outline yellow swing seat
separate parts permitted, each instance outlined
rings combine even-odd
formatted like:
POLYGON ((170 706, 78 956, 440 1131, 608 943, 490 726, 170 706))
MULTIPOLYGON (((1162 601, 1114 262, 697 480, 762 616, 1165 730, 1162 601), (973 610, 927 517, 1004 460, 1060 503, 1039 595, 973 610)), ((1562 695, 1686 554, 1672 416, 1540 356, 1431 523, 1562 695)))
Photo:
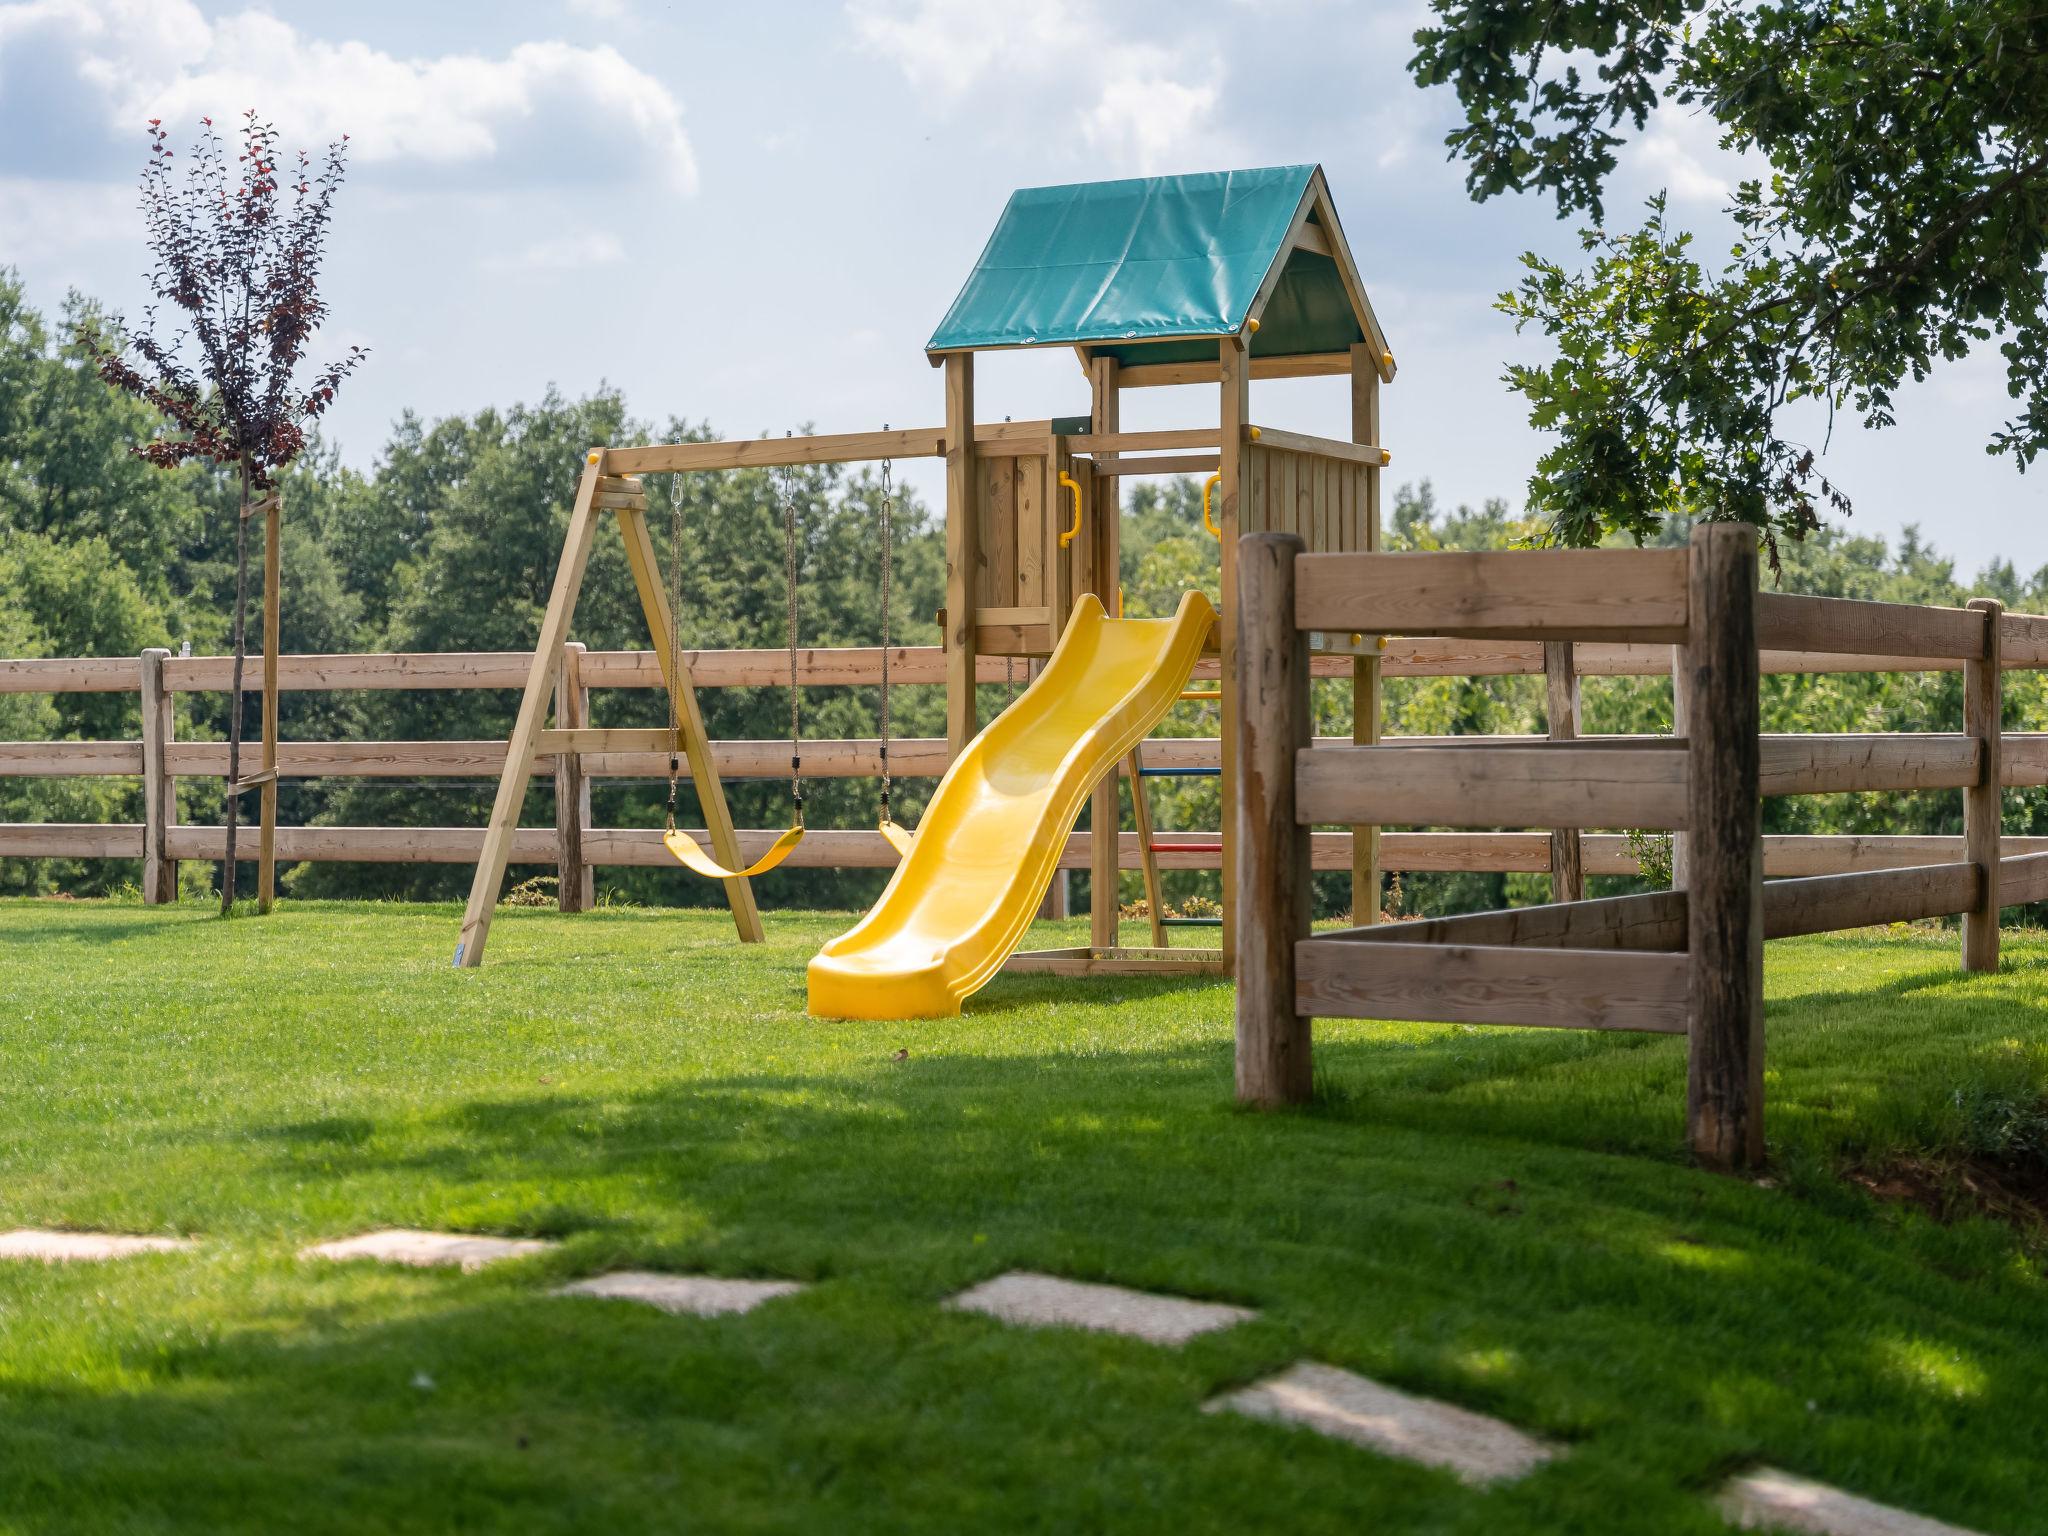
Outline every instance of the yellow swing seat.
POLYGON ((891 819, 885 818, 879 824, 878 829, 885 839, 900 857, 908 857, 915 832, 896 823, 891 819))
POLYGON ((770 871, 783 863, 803 839, 806 829, 798 824, 783 832, 765 853, 750 865, 739 869, 729 869, 720 865, 687 833, 672 827, 664 831, 663 844, 677 860, 694 873, 709 879, 750 878, 770 871))

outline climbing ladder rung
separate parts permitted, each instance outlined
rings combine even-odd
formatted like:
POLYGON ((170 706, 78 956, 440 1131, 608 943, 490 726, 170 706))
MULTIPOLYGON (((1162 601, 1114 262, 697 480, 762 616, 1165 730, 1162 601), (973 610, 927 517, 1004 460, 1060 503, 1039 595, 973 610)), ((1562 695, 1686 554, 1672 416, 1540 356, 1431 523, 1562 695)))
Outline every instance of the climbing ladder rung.
POLYGON ((1140 771, 1140 777, 1149 778, 1190 777, 1220 777, 1221 767, 1142 767, 1140 771))
POLYGON ((1162 917, 1161 924, 1165 927, 1221 927, 1223 918, 1219 917, 1162 917))

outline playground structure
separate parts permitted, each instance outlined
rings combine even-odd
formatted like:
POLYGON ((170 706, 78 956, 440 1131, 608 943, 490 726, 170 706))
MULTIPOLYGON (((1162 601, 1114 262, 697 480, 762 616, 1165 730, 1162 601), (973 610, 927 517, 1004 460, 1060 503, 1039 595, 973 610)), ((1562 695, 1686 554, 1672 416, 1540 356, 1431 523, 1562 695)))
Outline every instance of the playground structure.
POLYGON ((1960 914, 1965 970, 1997 968, 2000 907, 2048 899, 2048 853, 2005 854, 2000 827, 2002 786, 2048 782, 2048 737, 2002 732, 2003 669, 2048 664, 2048 618, 2005 613, 1995 599, 1949 609, 1758 592, 1755 531, 1740 525, 1699 525, 1688 549, 1316 555, 1285 533, 1246 539, 1238 570, 1242 613, 1238 897, 1245 919, 1237 974, 1238 1097, 1262 1105, 1306 1102, 1312 1091, 1311 1020, 1344 1017, 1651 1031, 1688 1037, 1688 1144, 1706 1165, 1751 1168, 1763 1161, 1763 942, 1772 938, 1960 914), (1327 745, 1309 741, 1309 634, 1336 628, 1569 645, 1575 641, 1674 646, 1683 736, 1578 738, 1553 720, 1553 739, 1327 745), (1308 889, 1310 827, 1329 824, 1669 828, 1683 839, 1682 889, 1311 935, 1308 889), (1964 835, 1945 861, 1769 881, 1759 805, 1765 795, 1961 789, 1964 835), (1959 735, 1761 735, 1757 683, 1764 654, 1839 657, 1844 671, 1961 667, 1966 725, 1959 735))
MULTIPOLYGON (((691 866, 722 877, 741 940, 759 940, 761 924, 646 523, 646 474, 944 457, 947 603, 943 614, 948 762, 963 763, 980 730, 974 687, 979 657, 1047 658, 1080 611, 1108 632, 1128 623, 1119 613, 1119 479, 1142 474, 1207 473, 1215 496, 1205 516, 1218 541, 1223 605, 1207 644, 1169 646, 1178 675, 1131 680, 1170 707, 1206 648, 1220 658, 1221 798, 1227 814, 1214 839, 1226 881, 1219 947, 1206 953, 1165 948, 1152 861, 1146 857, 1156 947, 1135 953, 1118 948, 1117 841, 1093 838, 1091 945, 1012 958, 1012 967, 1061 973, 1228 971, 1235 937, 1229 887, 1236 616, 1230 598, 1239 532, 1289 528, 1315 550, 1370 550, 1378 544, 1379 388, 1395 370, 1317 166, 1031 189, 1013 194, 977 265, 926 349, 944 375, 945 423, 940 428, 722 443, 593 448, 587 459, 454 955, 459 967, 481 964, 530 775, 544 754, 633 749, 688 759, 715 858, 691 866), (671 728, 623 731, 546 718, 598 521, 616 516, 671 701, 671 728), (1036 347, 1073 348, 1090 383, 1089 417, 994 425, 975 421, 974 362, 984 352, 1036 347), (1355 442, 1263 429, 1249 420, 1253 378, 1348 374, 1355 442), (1122 390, 1164 384, 1215 384, 1219 394, 1215 425, 1155 432, 1120 431, 1122 390)), ((1052 778, 1007 857, 1032 879, 999 878, 1001 916, 953 902, 954 922, 1007 934, 1006 956, 1051 869, 1089 789, 1095 829, 1119 823, 1118 758, 1139 787, 1145 775, 1137 732, 1100 729, 1125 706, 1062 671, 1069 701, 1092 697, 1094 710, 1039 709, 1059 738, 1020 744, 1052 778), (1067 751, 1082 751, 1090 782, 1077 783, 1067 751)), ((1377 713, 1377 654, 1362 652, 1352 667, 1356 713, 1369 737, 1377 713)), ((887 893, 956 865, 956 846, 917 860, 914 847, 887 893)), ((1378 875, 1370 835, 1354 846, 1354 881, 1374 908, 1378 875)), ((949 776, 926 819, 958 838, 964 821, 947 804, 949 776)), ((787 854, 803 835, 800 798, 796 823, 775 846, 787 854)), ((983 780, 1015 777, 1008 762, 982 764, 983 780)), ((995 970, 986 953, 967 969, 982 981, 995 970)), ((1151 844, 1141 795, 1136 795, 1141 846, 1151 844)), ((793 618, 790 683, 799 686, 793 618)))

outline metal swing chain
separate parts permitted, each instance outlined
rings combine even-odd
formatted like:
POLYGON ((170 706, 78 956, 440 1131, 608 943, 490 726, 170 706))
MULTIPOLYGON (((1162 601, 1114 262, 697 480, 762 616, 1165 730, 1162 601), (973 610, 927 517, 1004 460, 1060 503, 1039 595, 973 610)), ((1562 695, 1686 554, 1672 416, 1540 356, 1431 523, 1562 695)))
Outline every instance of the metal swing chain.
POLYGON ((684 542, 683 475, 675 472, 670 478, 670 610, 672 634, 668 638, 672 647, 668 666, 663 669, 668 702, 669 756, 665 831, 676 831, 676 807, 680 766, 679 749, 680 718, 673 672, 682 649, 682 575, 684 542))
POLYGON ((790 721, 793 817, 798 829, 804 826, 803 791, 801 772, 801 697, 798 684, 798 548, 797 515, 793 471, 785 468, 782 472, 784 499, 785 553, 790 693, 790 721))
POLYGON ((889 757, 891 731, 890 698, 891 595, 893 575, 893 497, 890 459, 884 458, 881 465, 881 528, 882 548, 881 571, 881 685, 879 719, 880 725, 881 821, 886 824, 893 820, 891 805, 892 784, 889 757))

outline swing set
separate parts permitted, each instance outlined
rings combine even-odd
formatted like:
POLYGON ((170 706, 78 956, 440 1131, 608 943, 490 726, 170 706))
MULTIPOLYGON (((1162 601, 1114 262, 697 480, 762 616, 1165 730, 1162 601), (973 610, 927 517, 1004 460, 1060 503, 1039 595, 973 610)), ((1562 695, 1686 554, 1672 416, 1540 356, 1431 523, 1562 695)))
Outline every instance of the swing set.
MULTIPOLYGON (((1394 377, 1394 358, 1366 297, 1319 167, 1296 166, 1024 190, 1013 195, 973 272, 924 350, 944 379, 944 426, 803 437, 598 448, 588 452, 455 953, 457 966, 479 965, 535 762, 552 753, 643 753, 667 758, 669 791, 661 844, 692 875, 721 882, 743 942, 764 937, 750 881, 778 867, 835 863, 806 840, 799 575, 803 548, 795 472, 819 464, 879 463, 882 632, 878 833, 898 863, 893 882, 934 896, 895 904, 962 927, 884 944, 858 966, 931 951, 979 955, 931 1005, 950 1008, 994 968, 1059 975, 1222 973, 1233 965, 1235 553, 1244 532, 1295 531, 1312 553, 1369 550, 1379 545, 1379 388, 1394 377), (791 824, 772 835, 734 830, 683 645, 684 474, 741 469, 780 471, 790 695, 791 824), (1219 706, 1219 767, 1144 762, 1115 670, 1074 664, 1098 636, 1134 643, 1139 622, 1117 619, 1120 478, 1166 474, 1204 475, 1204 527, 1220 541, 1221 609, 1203 635, 1166 641, 1149 665, 1186 665, 1183 677, 1150 679, 1147 709, 1185 699, 1219 706), (941 616, 948 772, 915 836, 893 818, 890 624, 896 468, 919 457, 945 461, 946 594, 941 616), (617 517, 668 702, 665 729, 547 725, 549 705, 599 521, 617 517), (1160 851, 1217 852, 1225 876, 1217 948, 1167 950, 1145 783, 1188 772, 1219 777, 1222 825, 1202 841, 1160 843, 1160 851), (1087 732, 1086 752, 1044 739, 1046 772, 1090 777, 1046 793, 1044 819, 988 842, 1020 778, 996 758, 1015 729, 969 765, 990 794, 972 802, 962 763, 982 732, 976 687, 996 657, 1008 676, 1022 660, 1039 730, 1087 732), (1043 346, 1073 350, 1088 384, 1087 415, 983 424, 975 420, 975 364, 985 355, 1043 346), (1349 380, 1352 428, 1348 442, 1251 425, 1253 382, 1311 375, 1349 380), (1090 945, 1071 949, 1013 953, 1053 870, 1085 861, 1067 841, 1081 806, 1089 807, 1090 945), (1123 774, 1135 789, 1136 852, 1154 919, 1152 949, 1119 949, 1116 891, 1131 845, 1119 834, 1123 774), (1123 393, 1155 385, 1210 386, 1216 409, 1185 429, 1122 431, 1123 393), (671 478, 670 569, 662 569, 648 533, 646 475, 671 478), (704 819, 701 836, 680 829, 675 813, 686 768, 704 819), (958 888, 970 872, 990 878, 989 901, 958 888), (1069 663, 1052 686, 1056 650, 1070 636, 1069 663)), ((1357 740, 1377 739, 1378 637, 1325 635, 1316 648, 1348 659, 1357 740)), ((1353 829, 1354 909, 1378 911, 1377 829, 1353 829)), ((894 1002, 858 979, 834 994, 857 1013, 894 1002)))

